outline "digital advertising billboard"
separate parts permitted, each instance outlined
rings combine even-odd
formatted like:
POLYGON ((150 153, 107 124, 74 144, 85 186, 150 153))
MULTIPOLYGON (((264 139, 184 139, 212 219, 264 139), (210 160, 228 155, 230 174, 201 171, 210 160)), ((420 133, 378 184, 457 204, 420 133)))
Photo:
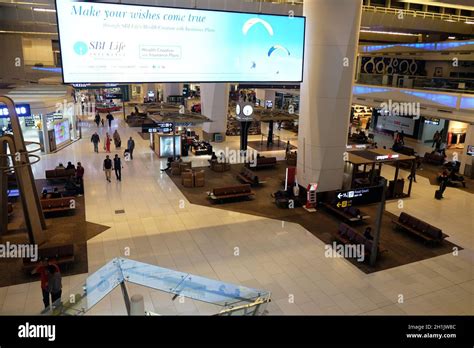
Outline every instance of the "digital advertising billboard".
POLYGON ((56 142, 57 146, 58 145, 70 140, 70 127, 69 120, 65 119, 64 120, 58 121, 54 123, 53 128, 54 126, 54 131, 56 142))
POLYGON ((218 11, 89 2, 66 0, 56 0, 57 13, 64 83, 203 82, 301 82, 303 74, 305 23, 304 17, 218 11))

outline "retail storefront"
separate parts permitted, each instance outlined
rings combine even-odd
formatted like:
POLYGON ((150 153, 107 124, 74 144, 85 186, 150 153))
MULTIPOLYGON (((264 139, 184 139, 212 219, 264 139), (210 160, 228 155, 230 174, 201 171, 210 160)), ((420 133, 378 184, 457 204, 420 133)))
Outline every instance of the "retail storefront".
POLYGON ((82 111, 83 113, 90 112, 93 110, 103 113, 113 112, 122 110, 123 102, 130 101, 130 95, 129 86, 127 85, 108 84, 102 85, 80 84, 74 84, 72 85, 75 89, 75 100, 81 104, 82 111))
MULTIPOLYGON (((73 92, 72 88, 67 86, 36 86, 32 87, 21 87, 14 90, 7 94, 15 103, 25 142, 39 143, 43 152, 48 153, 54 152, 60 150, 74 141, 81 138, 80 124, 77 119, 79 104, 74 104, 73 92)), ((11 132, 11 127, 10 118, 7 110, 1 109, 0 126, 3 132, 11 132)))

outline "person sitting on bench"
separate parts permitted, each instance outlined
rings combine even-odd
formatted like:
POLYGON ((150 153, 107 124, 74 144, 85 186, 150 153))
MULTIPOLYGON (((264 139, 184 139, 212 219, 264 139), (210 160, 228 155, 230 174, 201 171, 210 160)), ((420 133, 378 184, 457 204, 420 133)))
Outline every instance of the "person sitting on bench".
POLYGON ((42 199, 46 199, 50 197, 49 196, 47 189, 43 189, 41 196, 42 199))
POLYGON ((57 187, 56 186, 53 190, 52 195, 51 193, 51 198, 62 198, 62 194, 59 191, 57 187))
POLYGON ((367 227, 364 232, 364 237, 368 240, 372 240, 374 239, 371 233, 371 227, 367 227))
POLYGON ((175 160, 173 157, 168 157, 167 163, 167 167, 165 169, 161 169, 162 172, 169 170, 171 167, 171 163, 176 162, 182 162, 184 161, 180 158, 182 157, 178 155, 175 160))

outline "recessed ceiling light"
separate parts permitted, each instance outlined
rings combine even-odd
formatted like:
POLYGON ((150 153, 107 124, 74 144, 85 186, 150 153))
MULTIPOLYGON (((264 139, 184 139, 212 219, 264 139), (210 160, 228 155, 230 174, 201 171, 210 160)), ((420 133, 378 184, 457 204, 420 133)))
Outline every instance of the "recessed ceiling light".
POLYGON ((449 36, 448 39, 453 40, 457 39, 456 38, 455 36, 449 36))
POLYGON ((391 35, 408 36, 419 36, 419 34, 408 33, 396 32, 384 31, 366 30, 360 30, 360 32, 370 33, 381 34, 391 35))
POLYGON ((33 11, 40 12, 56 12, 56 10, 52 9, 35 8, 34 8, 33 7, 33 11))

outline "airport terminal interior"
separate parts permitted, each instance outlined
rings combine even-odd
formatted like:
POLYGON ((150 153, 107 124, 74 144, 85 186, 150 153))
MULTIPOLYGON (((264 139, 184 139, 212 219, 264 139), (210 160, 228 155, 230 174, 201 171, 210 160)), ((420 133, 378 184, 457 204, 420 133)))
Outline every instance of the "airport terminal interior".
MULTIPOLYGON (((144 80, 149 72, 136 77, 132 67, 104 75, 87 65, 94 58, 102 66, 118 64, 131 43, 119 35, 110 42, 87 36, 94 30, 79 19, 72 28, 83 40, 75 42, 67 20, 69 0, 0 0, 0 209, 0 315, 216 315, 474 315, 474 5, 472 0, 303 0, 299 1, 215 0, 133 0, 126 6, 115 0, 106 2, 151 21, 154 7, 172 21, 181 18, 177 11, 206 10, 186 19, 184 41, 177 46, 153 46, 153 34, 133 37, 150 46, 140 46, 140 63, 166 70, 179 55, 183 65, 187 54, 199 56, 212 45, 193 39, 195 22, 215 14, 255 14, 243 27, 245 38, 289 35, 288 43, 265 47, 265 59, 237 59, 239 64, 274 77, 252 80, 247 75, 235 81, 217 76, 224 69, 216 59, 232 61, 242 46, 239 37, 203 63, 178 67, 180 79, 144 80), (45 278, 51 284, 55 274, 60 274, 63 287, 45 302, 45 278), (21 245, 37 246, 35 258, 19 254, 21 245), (281 21, 289 21, 288 27, 270 26, 259 14, 281 21), (300 38, 305 50, 298 64, 297 42, 300 38), (300 24, 306 24, 301 37, 290 32, 300 24), (302 70, 297 79, 287 79, 293 68, 302 70), (216 72, 201 78, 208 69, 216 72)), ((80 15, 96 15, 104 4, 83 1, 80 15)), ((117 17, 106 19, 113 31, 126 20, 117 17)), ((181 40, 183 35, 175 32, 168 40, 181 40)))

